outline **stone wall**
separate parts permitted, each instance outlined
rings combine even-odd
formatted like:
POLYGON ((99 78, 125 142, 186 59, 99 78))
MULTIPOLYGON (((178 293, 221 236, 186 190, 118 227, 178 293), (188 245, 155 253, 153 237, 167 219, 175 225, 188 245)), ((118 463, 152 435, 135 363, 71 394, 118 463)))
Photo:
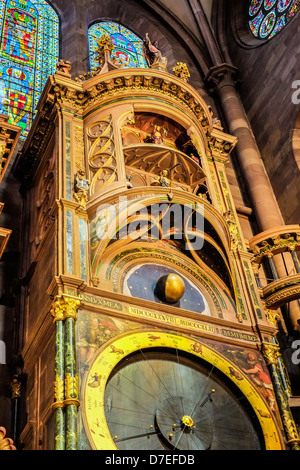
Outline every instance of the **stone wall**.
POLYGON ((295 91, 292 87, 294 81, 300 80, 300 51, 297 40, 300 32, 300 13, 295 17, 286 28, 272 39, 267 41, 254 40, 247 26, 247 18, 245 14, 248 2, 233 2, 227 1, 227 17, 224 21, 228 48, 232 62, 240 71, 240 81, 239 91, 256 139, 282 213, 287 224, 297 224, 300 220, 300 171, 297 163, 298 135, 293 130, 300 125, 296 124, 298 114, 300 110, 300 104, 293 104, 292 95, 295 91))

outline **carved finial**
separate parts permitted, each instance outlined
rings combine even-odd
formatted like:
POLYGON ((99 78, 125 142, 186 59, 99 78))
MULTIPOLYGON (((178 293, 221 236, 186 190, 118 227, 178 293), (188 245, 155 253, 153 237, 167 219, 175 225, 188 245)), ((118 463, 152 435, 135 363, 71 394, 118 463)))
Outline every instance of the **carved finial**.
POLYGON ((71 76, 70 72, 71 68, 71 63, 62 59, 60 59, 60 60, 56 65, 56 73, 62 73, 66 75, 71 76))
POLYGON ((182 79, 183 81, 188 82, 190 75, 188 68, 186 64, 179 61, 173 69, 174 75, 182 79))
POLYGON ((97 48, 95 52, 95 57, 96 61, 100 64, 92 71, 92 75, 96 75, 120 68, 124 67, 126 63, 123 59, 118 59, 115 57, 111 57, 111 54, 114 48, 114 45, 112 39, 108 34, 104 34, 98 39, 97 44, 97 48))
POLYGON ((97 42, 96 59, 99 60, 99 66, 103 65, 106 59, 110 59, 112 50, 114 49, 113 43, 111 38, 108 34, 104 34, 99 38, 97 42))

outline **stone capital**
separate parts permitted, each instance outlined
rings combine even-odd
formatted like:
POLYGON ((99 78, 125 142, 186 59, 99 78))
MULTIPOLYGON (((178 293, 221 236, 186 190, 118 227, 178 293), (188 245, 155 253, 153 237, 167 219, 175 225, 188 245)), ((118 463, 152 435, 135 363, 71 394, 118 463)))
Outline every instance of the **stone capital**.
POLYGON ((278 364, 277 359, 281 356, 279 347, 277 345, 270 343, 264 343, 266 342, 262 343, 261 350, 264 357, 267 365, 273 365, 277 366, 278 364))
POLYGON ((214 91, 219 90, 225 86, 230 86, 235 87, 238 81, 238 77, 239 73, 238 69, 230 64, 225 63, 218 65, 211 68, 210 69, 204 80, 207 86, 210 91, 214 91))
POLYGON ((62 296, 57 296, 54 301, 50 312, 55 322, 60 320, 61 321, 67 318, 71 318, 76 320, 77 316, 77 312, 81 305, 81 301, 79 298, 71 296, 64 294, 60 295, 62 296))

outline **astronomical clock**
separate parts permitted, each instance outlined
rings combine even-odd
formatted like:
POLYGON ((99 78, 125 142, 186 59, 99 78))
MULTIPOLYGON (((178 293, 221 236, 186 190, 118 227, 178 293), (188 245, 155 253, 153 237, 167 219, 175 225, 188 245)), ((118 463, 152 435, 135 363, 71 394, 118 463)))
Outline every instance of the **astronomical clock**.
POLYGON ((29 421, 21 436, 25 448, 35 447, 62 449, 177 451, 220 450, 277 450, 298 446, 297 430, 284 395, 289 384, 280 360, 279 349, 274 339, 277 329, 276 322, 261 300, 252 265, 252 256, 246 244, 226 173, 236 139, 225 132, 204 99, 188 82, 189 74, 186 65, 180 64, 170 73, 162 56, 151 57, 150 67, 124 68, 111 55, 113 47, 109 36, 104 35, 98 40, 100 63, 93 73, 72 80, 68 64, 60 64, 45 86, 34 124, 15 169, 15 175, 24 180, 32 179, 26 203, 34 205, 26 254, 32 265, 23 303, 27 306, 28 347, 25 354, 25 368, 30 378, 28 391, 29 421), (36 395, 36 383, 39 388, 40 409, 38 431, 30 427, 33 420, 30 404, 36 395), (41 287, 38 291, 33 289, 38 281, 41 287), (39 375, 33 381, 38 365, 39 375))

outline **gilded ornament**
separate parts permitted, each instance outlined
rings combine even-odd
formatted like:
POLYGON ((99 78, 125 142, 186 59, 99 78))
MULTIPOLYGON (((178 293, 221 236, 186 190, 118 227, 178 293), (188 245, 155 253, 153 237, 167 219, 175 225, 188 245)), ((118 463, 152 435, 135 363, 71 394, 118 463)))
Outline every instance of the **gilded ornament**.
POLYGON ((78 399, 78 375, 77 373, 74 377, 69 373, 66 374, 65 383, 65 396, 64 405, 66 406, 71 405, 80 406, 80 403, 78 399))
POLYGON ((86 204, 88 197, 88 192, 90 184, 88 180, 85 177, 85 171, 81 168, 77 173, 75 177, 75 186, 74 199, 79 203, 82 208, 86 208, 86 204))
POLYGON ((91 283, 92 283, 94 287, 98 287, 99 283, 100 283, 100 279, 98 277, 94 277, 91 279, 91 283))
POLYGON ((57 374, 56 379, 54 385, 54 397, 55 401, 53 405, 53 408, 61 407, 65 405, 63 404, 64 398, 64 383, 63 379, 59 376, 57 374))
POLYGON ((0 450, 16 450, 16 447, 15 447, 12 439, 6 437, 6 430, 4 427, 0 427, 0 450))
POLYGON ((60 59, 60 60, 56 65, 56 73, 58 73, 59 72, 67 75, 70 76, 71 64, 69 61, 66 61, 62 59, 60 59))
POLYGON ((69 296, 63 294, 62 296, 58 296, 54 302, 50 311, 50 312, 54 319, 54 322, 59 321, 65 320, 67 318, 73 318, 75 321, 77 317, 77 311, 81 304, 81 300, 75 297, 69 296))
POLYGON ((14 377, 11 384, 12 395, 12 399, 22 398, 21 397, 21 382, 16 378, 18 377, 14 377))
POLYGON ((177 62, 176 66, 173 69, 174 75, 180 78, 184 81, 187 82, 190 75, 188 68, 186 64, 181 62, 177 62))
POLYGON ((280 351, 278 346, 270 343, 262 343, 262 352, 265 359, 267 365, 273 365, 278 366, 278 357, 280 357, 281 356, 280 351))
POLYGON ((51 316, 55 319, 52 321, 56 322, 57 321, 64 320, 64 305, 61 299, 61 298, 58 297, 54 302, 52 305, 50 312, 51 316))
POLYGON ((183 279, 179 275, 172 273, 173 274, 168 274, 161 277, 158 281, 156 287, 156 291, 160 299, 172 304, 177 302, 181 299, 184 294, 185 290, 185 284, 183 279))
POLYGON ((266 309, 266 315, 268 319, 272 325, 277 326, 278 323, 280 319, 280 315, 277 310, 266 309))

